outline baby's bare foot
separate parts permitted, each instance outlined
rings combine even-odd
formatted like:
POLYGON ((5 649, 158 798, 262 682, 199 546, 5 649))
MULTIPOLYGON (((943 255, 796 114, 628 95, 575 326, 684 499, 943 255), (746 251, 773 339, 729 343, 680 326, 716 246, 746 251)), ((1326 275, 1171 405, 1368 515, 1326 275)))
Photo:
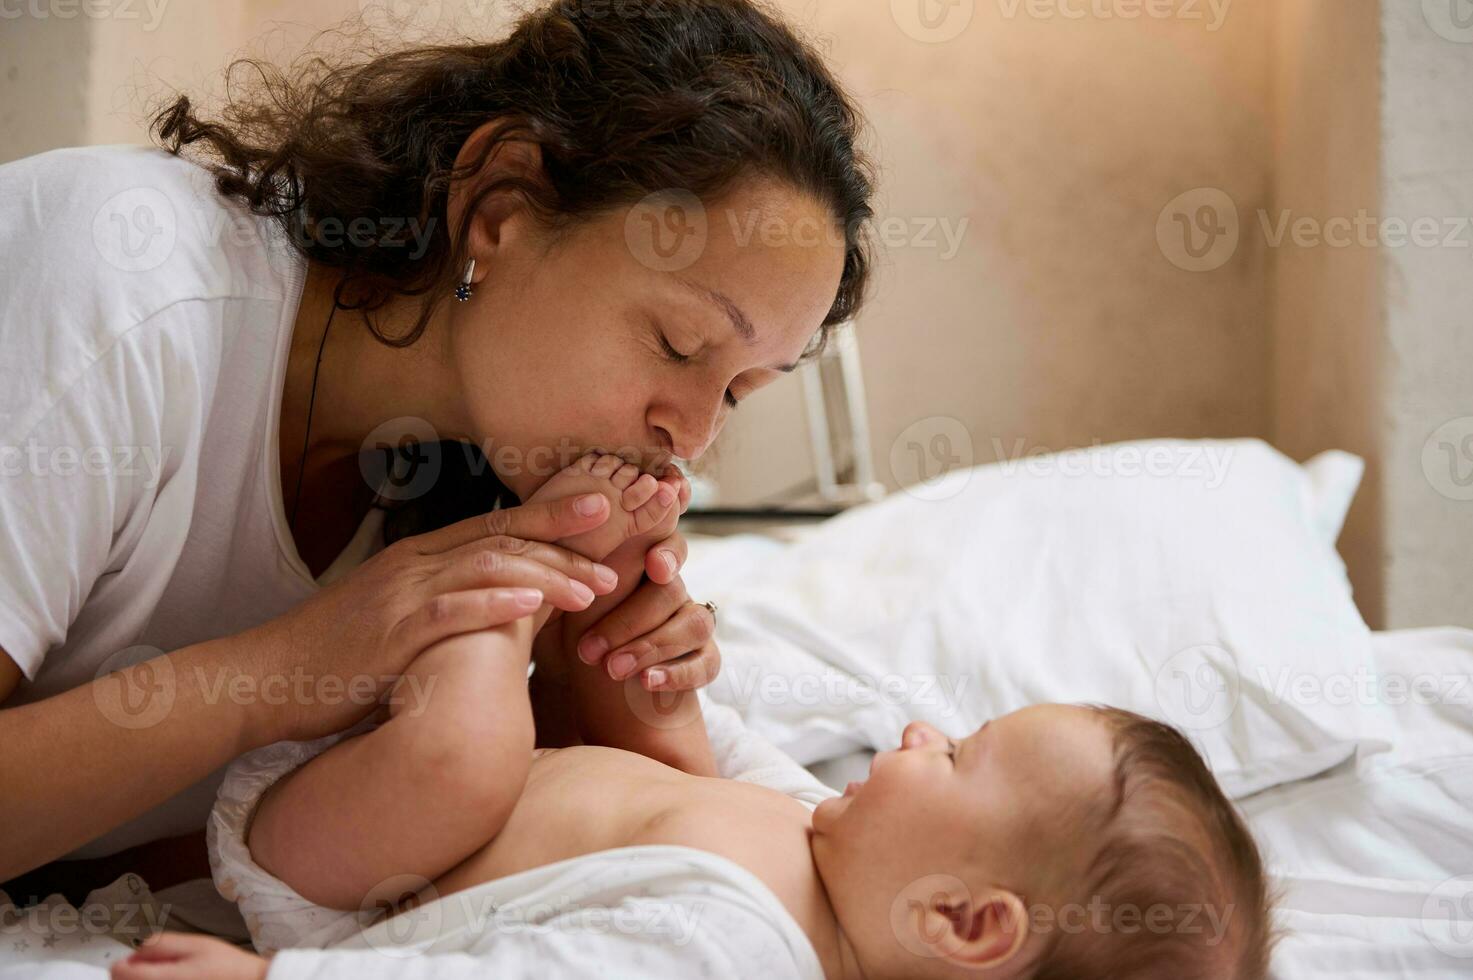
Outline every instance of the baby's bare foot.
POLYGON ((611 516, 603 525, 585 533, 562 539, 556 543, 596 561, 601 561, 626 542, 647 534, 661 526, 677 508, 678 492, 672 480, 641 473, 638 468, 615 455, 590 452, 586 454, 552 477, 529 497, 529 502, 541 502, 594 492, 604 493, 611 501, 611 516))

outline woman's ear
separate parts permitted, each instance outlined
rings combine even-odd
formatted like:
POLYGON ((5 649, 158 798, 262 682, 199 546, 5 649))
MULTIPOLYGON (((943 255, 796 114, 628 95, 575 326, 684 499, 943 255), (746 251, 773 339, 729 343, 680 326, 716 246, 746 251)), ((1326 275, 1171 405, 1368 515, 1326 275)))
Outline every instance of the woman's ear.
POLYGON ((468 243, 469 254, 478 262, 473 282, 482 280, 495 254, 524 241, 536 228, 522 195, 512 190, 495 191, 481 199, 472 214, 466 210, 480 191, 490 184, 512 177, 533 183, 544 181, 540 145, 530 140, 513 138, 491 145, 506 125, 506 120, 498 119, 485 123, 472 132, 456 156, 456 170, 470 166, 491 146, 489 154, 476 174, 455 181, 450 188, 447 210, 452 232, 467 220, 470 224, 468 243))
POLYGON ((996 968, 1013 959, 1022 947, 1029 931, 1028 911, 1021 897, 1007 889, 996 889, 982 894, 968 897, 954 904, 939 903, 936 910, 949 923, 949 933, 935 946, 938 956, 958 965, 970 968, 996 968))

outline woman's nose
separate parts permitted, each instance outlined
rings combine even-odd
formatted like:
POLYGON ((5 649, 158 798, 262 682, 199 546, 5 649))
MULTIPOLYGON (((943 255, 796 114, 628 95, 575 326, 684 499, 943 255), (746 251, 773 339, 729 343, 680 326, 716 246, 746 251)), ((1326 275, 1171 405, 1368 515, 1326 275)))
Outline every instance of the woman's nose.
POLYGON ((665 437, 671 448, 671 454, 676 458, 687 461, 694 461, 702 455, 710 443, 711 438, 694 438, 677 431, 665 429, 665 437))
POLYGON ((720 430, 719 405, 716 413, 706 410, 667 413, 655 422, 655 427, 663 432, 670 445, 673 455, 684 460, 695 460, 703 454, 720 430))

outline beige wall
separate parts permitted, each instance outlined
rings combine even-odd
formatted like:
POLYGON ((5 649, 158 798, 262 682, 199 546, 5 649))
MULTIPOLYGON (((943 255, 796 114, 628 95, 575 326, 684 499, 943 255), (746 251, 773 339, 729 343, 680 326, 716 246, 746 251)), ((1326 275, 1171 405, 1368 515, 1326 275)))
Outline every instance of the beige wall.
POLYGON ((91 69, 92 34, 85 26, 62 20, 25 18, 0 22, 0 161, 16 159, 56 147, 90 142, 88 128, 88 86, 91 69))
POLYGON ((1369 623, 1389 628, 1473 622, 1473 303, 1473 178, 1467 165, 1473 146, 1466 93, 1473 90, 1473 31, 1433 17, 1452 5, 1286 0, 1279 9, 1275 210, 1321 222, 1368 217, 1367 232, 1338 247, 1314 233, 1273 250, 1275 441, 1288 452, 1301 456, 1332 444, 1366 456, 1368 470, 1341 541, 1361 608, 1369 623), (1410 238, 1416 221, 1433 222, 1424 245, 1410 238))
MULTIPOLYGON (((1143 436, 1261 435, 1269 432, 1267 277, 1263 249, 1244 246, 1218 275, 1183 271, 1165 258, 1155 238, 1158 214, 1178 194, 1206 184, 1225 189, 1246 209, 1266 201, 1272 181, 1270 6, 1262 0, 1236 0, 1218 29, 1190 19, 1036 19, 1004 2, 977 3, 964 31, 944 43, 924 43, 904 31, 887 4, 838 0, 784 0, 794 19, 831 38, 831 58, 873 122, 883 174, 882 218, 967 224, 959 252, 901 242, 882 249, 875 299, 859 323, 878 476, 895 488, 889 453, 903 431, 931 417, 954 417, 970 432, 973 459, 983 463, 1018 446, 1059 448, 1143 436)), ((784 487, 795 479, 786 462, 803 437, 789 423, 802 414, 796 378, 753 396, 722 438, 717 474, 725 491, 742 498, 784 487)))
POLYGON ((1449 18, 1450 4, 1382 3, 1381 207, 1388 245, 1381 252, 1386 332, 1381 374, 1384 387, 1382 473, 1385 617, 1389 627, 1454 623, 1473 626, 1473 229, 1473 121, 1469 97, 1473 90, 1473 8, 1464 0, 1456 2, 1462 21, 1449 18), (1392 219, 1429 222, 1437 227, 1425 245, 1392 246, 1392 219))
MULTIPOLYGON (((1382 488, 1384 325, 1381 266, 1374 248, 1282 247, 1272 249, 1273 393, 1274 442, 1287 453, 1301 460, 1327 447, 1343 448, 1367 459, 1367 470, 1340 541, 1360 609, 1369 622, 1384 620, 1382 488)), ((1378 4, 1337 0, 1283 0, 1278 7, 1275 103, 1275 185, 1270 220, 1275 226, 1284 211, 1321 220, 1377 210, 1380 182, 1380 27, 1378 4)), ((1255 217, 1253 226, 1261 239, 1261 225, 1255 217)))

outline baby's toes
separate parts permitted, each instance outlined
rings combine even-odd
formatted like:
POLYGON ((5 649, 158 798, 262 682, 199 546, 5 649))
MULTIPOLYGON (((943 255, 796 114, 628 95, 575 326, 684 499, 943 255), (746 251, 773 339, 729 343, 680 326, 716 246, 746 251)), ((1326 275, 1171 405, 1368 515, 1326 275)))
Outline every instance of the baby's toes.
POLYGON ((611 477, 625 463, 621 457, 611 454, 604 454, 594 463, 590 471, 595 476, 606 479, 611 477))
POLYGON ((631 463, 623 463, 610 477, 610 482, 621 491, 625 490, 634 483, 640 474, 639 468, 631 463))
POLYGON ((657 527, 670 516, 674 509, 679 495, 667 484, 658 484, 654 493, 645 503, 635 509, 631 514, 632 522, 635 534, 640 535, 648 533, 657 527))
POLYGON ((658 488, 658 481, 652 475, 643 474, 624 490, 621 501, 623 507, 626 512, 635 510, 651 499, 658 488))
POLYGON ((689 501, 691 492, 689 481, 681 471, 673 467, 659 478, 661 483, 670 486, 675 493, 682 508, 689 501))

